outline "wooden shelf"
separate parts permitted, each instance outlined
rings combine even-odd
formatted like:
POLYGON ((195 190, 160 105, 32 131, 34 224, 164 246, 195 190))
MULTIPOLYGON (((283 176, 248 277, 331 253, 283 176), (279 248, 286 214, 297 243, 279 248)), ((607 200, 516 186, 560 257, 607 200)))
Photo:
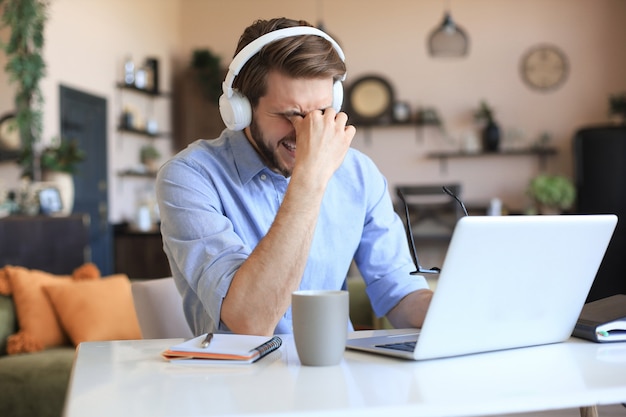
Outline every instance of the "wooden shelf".
POLYGON ((119 83, 116 85, 118 89, 126 90, 153 97, 169 97, 170 94, 166 92, 153 91, 139 88, 133 85, 128 85, 123 83, 119 83))
MULTIPOLYGON (((166 98, 171 98, 169 93, 139 88, 133 85, 129 85, 122 82, 117 82, 116 87, 119 91, 120 108, 123 109, 120 115, 120 119, 117 126, 118 138, 128 135, 140 136, 142 138, 129 138, 131 139, 143 141, 147 142, 146 138, 150 140, 161 138, 171 140, 171 133, 162 131, 150 131, 145 128, 140 128, 134 127, 132 119, 127 117, 124 108, 125 101, 131 98, 122 94, 128 92, 141 95, 143 97, 132 97, 140 103, 143 102, 146 108, 144 110, 144 117, 147 121, 156 116, 154 106, 157 99, 166 98)), ((130 167, 131 168, 122 169, 117 172, 117 177, 122 178, 132 178, 154 180, 156 177, 156 172, 130 167)), ((166 103, 160 101, 159 105, 166 103)))
POLYGON ((398 121, 378 122, 355 122, 356 127, 370 128, 375 127, 392 127, 396 126, 400 127, 405 126, 413 127, 434 126, 438 127, 441 124, 434 122, 424 122, 412 120, 402 122, 398 121))
POLYGON ((169 136, 168 134, 164 132, 159 132, 153 133, 146 131, 148 130, 118 126, 118 131, 120 132, 134 134, 148 137, 152 138, 156 138, 169 136))
MULTIPOLYGON (((418 142, 421 141, 421 129, 428 127, 441 128, 441 124, 437 122, 431 121, 410 120, 404 122, 394 121, 372 122, 355 122, 354 125, 358 130, 360 128, 365 129, 365 140, 367 144, 371 144, 371 129, 376 128, 416 128, 416 135, 418 142)), ((350 123, 349 119, 348 123, 350 123)))
POLYGON ((155 178, 156 176, 156 172, 142 172, 129 169, 127 170, 119 171, 117 175, 120 177, 132 177, 151 178, 155 178))
POLYGON ((435 152, 427 154, 429 158, 439 158, 440 166, 443 173, 447 170, 447 159, 472 158, 499 157, 528 156, 535 156, 539 158, 540 166, 543 170, 545 167, 547 158, 557 154, 556 148, 546 147, 538 147, 534 148, 518 149, 496 151, 498 152, 473 152, 453 151, 435 152))
POLYGON ((556 155, 557 152, 555 148, 547 148, 531 148, 521 149, 505 150, 494 152, 463 152, 459 151, 449 152, 451 151, 429 153, 428 156, 432 158, 470 158, 475 157, 498 156, 507 156, 528 155, 547 156, 556 155))

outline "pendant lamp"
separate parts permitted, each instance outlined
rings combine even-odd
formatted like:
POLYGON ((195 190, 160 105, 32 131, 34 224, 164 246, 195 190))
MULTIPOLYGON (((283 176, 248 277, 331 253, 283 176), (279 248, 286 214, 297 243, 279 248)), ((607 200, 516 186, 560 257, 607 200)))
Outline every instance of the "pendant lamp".
POLYGON ((324 13, 323 8, 323 0, 319 0, 316 2, 317 20, 317 26, 316 24, 317 29, 321 30, 325 32, 325 25, 323 21, 323 17, 324 13))
MULTIPOLYGON (((325 23, 324 22, 324 0, 317 0, 316 5, 317 5, 316 10, 317 8, 317 22, 316 27, 320 30, 325 32, 328 34, 325 23)), ((329 36, 333 37, 334 38, 333 36, 329 34, 329 36)))
POLYGON ((317 18, 316 28, 324 32, 330 36, 340 45, 341 45, 341 43, 334 35, 330 33, 326 30, 326 26, 323 20, 324 13, 323 0, 319 0, 316 2, 317 6, 317 14, 318 20, 317 18))
POLYGON ((463 57, 467 55, 469 50, 469 39, 464 30, 455 23, 448 8, 445 13, 442 23, 432 31, 428 39, 428 46, 429 54, 434 57, 463 57))

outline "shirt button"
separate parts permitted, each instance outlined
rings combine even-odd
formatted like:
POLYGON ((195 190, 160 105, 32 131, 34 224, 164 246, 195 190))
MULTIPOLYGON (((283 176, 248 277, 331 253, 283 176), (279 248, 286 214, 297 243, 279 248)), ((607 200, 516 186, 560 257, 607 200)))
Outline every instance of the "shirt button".
POLYGON ((260 177, 262 181, 265 181, 267 177, 266 174, 262 174, 260 177))

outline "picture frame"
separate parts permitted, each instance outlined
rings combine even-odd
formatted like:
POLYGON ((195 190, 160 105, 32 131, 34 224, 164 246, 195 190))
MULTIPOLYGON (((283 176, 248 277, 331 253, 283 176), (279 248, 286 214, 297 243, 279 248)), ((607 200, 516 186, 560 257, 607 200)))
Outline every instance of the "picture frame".
POLYGON ((47 186, 40 189, 37 194, 39 200, 40 212, 45 215, 52 215, 61 212, 63 206, 60 193, 58 188, 51 186, 47 186))

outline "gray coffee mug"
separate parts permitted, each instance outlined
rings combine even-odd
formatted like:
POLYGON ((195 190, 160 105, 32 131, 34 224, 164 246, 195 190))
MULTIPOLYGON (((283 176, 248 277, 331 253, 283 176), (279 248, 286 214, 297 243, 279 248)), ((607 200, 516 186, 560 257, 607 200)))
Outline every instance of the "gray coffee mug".
POLYGON ((318 366, 338 365, 341 361, 346 344, 349 315, 349 295, 348 291, 322 290, 303 290, 292 293, 292 307, 293 329, 294 338, 299 358, 303 365, 318 366))

